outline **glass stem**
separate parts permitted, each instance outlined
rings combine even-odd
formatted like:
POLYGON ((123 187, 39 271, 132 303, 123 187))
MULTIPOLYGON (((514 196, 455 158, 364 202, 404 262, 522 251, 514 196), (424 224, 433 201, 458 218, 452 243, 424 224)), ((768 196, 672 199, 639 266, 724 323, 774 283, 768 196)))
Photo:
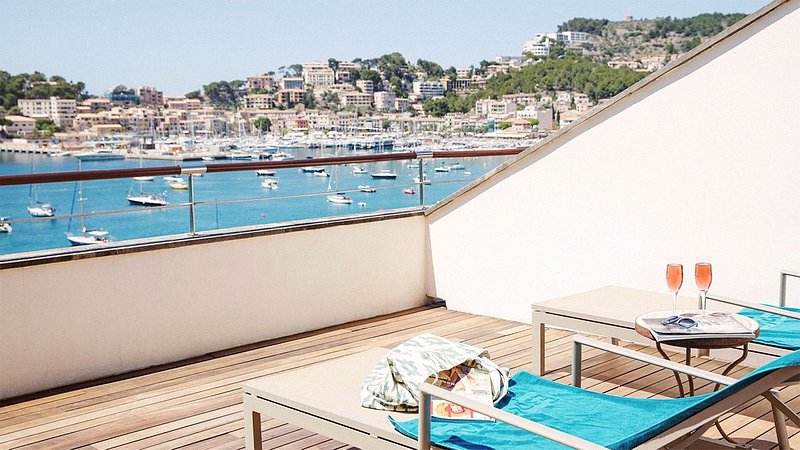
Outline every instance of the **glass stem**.
POLYGON ((707 291, 703 290, 701 292, 700 290, 701 298, 701 308, 702 310, 706 310, 706 297, 707 291))
POLYGON ((673 313, 677 311, 677 292, 673 292, 672 294, 673 300, 673 313))

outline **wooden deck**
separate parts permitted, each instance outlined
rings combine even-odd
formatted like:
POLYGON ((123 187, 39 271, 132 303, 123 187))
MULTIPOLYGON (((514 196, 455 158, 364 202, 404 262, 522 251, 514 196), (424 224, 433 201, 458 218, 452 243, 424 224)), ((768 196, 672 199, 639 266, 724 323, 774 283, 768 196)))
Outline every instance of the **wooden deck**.
MULTIPOLYGON (((531 368, 531 330, 530 325, 450 311, 442 307, 433 307, 352 323, 239 349, 207 355, 194 361, 23 399, 0 406, 0 448, 28 448, 139 449, 150 448, 239 449, 244 447, 242 410, 240 385, 247 380, 356 352, 372 346, 392 347, 420 333, 428 332, 487 348, 493 359, 515 371, 531 368)), ((584 356, 584 388, 619 395, 642 397, 675 396, 677 391, 672 373, 586 349, 584 356)), ((768 403, 761 399, 722 421, 724 429, 734 437, 757 448, 776 448, 768 403)), ((349 446, 272 419, 263 422, 265 448, 332 450, 349 446)), ((549 378, 568 384, 571 356, 571 333, 553 330, 547 333, 549 378)), ((785 388, 783 394, 795 411, 800 410, 800 387, 785 388)), ((719 372, 724 363, 700 357, 695 365, 719 372)), ((800 448, 800 430, 789 426, 792 448, 800 448)), ((630 348, 653 354, 656 349, 628 343, 630 348)), ((730 375, 740 377, 750 369, 741 368, 730 375)), ((700 392, 709 392, 711 386, 701 383, 700 392)), ((714 436, 713 428, 707 435, 714 436)))

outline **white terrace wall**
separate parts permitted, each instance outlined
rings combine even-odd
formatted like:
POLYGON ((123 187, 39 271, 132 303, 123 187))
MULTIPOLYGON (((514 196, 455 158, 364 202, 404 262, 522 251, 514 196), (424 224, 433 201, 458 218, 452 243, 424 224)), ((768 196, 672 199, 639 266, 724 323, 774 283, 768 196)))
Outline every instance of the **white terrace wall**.
MULTIPOLYGON (((484 182, 470 187, 429 214, 432 268, 428 284, 428 293, 445 299, 449 308, 528 322, 531 303, 611 284, 665 292, 665 264, 670 255, 682 256, 687 268, 682 295, 696 295, 692 273, 696 256, 709 255, 715 267, 711 293, 754 301, 775 302, 778 296, 780 269, 800 270, 800 48, 794 38, 800 29, 799 1, 789 1, 768 13, 755 13, 762 16, 744 28, 678 64, 674 69, 625 95, 604 110, 500 170, 484 182)), ((800 304, 799 285, 790 286, 789 304, 800 304)))
POLYGON ((192 357, 228 348, 420 306, 425 303, 426 221, 422 215, 328 227, 305 231, 290 231, 273 235, 10 269, 0 271, 0 399, 192 357))

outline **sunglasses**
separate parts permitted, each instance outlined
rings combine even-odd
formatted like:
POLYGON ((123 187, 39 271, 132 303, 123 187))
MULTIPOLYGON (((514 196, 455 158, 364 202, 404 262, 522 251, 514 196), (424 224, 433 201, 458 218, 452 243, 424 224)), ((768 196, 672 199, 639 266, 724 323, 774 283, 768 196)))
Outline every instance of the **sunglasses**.
POLYGON ((684 317, 675 315, 676 316, 671 316, 661 321, 661 324, 666 325, 675 324, 682 327, 686 328, 690 328, 696 326, 697 326, 697 322, 693 319, 688 317, 684 317))

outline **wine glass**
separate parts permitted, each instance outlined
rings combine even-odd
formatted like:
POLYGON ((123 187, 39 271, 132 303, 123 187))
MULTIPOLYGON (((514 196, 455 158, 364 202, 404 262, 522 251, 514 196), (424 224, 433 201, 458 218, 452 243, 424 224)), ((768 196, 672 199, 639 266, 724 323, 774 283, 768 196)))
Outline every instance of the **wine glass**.
POLYGON ((666 278, 668 289, 672 293, 673 301, 673 312, 677 311, 677 295, 682 285, 683 279, 683 265, 679 263, 667 263, 666 278))
POLYGON ((695 279, 698 290, 700 291, 701 301, 700 305, 702 310, 706 310, 706 295, 712 281, 712 267, 710 262, 700 261, 695 264, 695 279))

